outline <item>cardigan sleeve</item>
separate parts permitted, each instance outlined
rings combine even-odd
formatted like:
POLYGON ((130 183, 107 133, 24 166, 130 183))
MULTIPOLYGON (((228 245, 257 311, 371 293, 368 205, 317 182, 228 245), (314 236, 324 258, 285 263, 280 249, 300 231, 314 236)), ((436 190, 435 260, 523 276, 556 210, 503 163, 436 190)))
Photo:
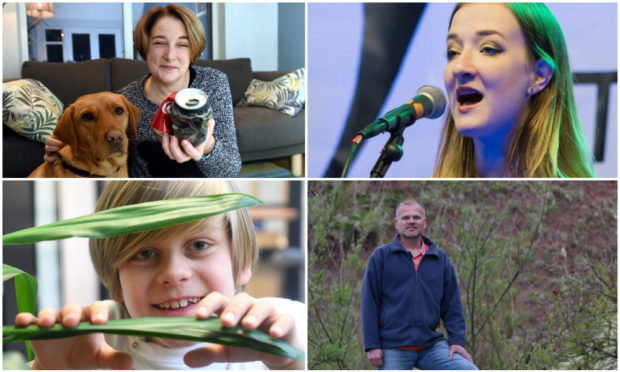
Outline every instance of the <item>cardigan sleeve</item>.
MULTIPOLYGON (((198 167, 205 177, 233 177, 237 176, 241 168, 241 159, 238 147, 233 111, 232 100, 230 89, 227 77, 224 73, 215 70, 215 83, 210 92, 208 100, 212 106, 215 125, 213 133, 216 141, 212 153, 205 159, 196 162, 198 167)), ((200 87, 207 92, 206 87, 200 87)))

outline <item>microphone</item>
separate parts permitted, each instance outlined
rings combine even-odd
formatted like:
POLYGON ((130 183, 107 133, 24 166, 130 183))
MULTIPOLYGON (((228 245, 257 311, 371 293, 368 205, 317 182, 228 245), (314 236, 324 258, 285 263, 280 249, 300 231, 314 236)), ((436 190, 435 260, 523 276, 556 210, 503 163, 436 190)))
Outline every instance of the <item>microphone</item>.
POLYGON ((446 109, 446 99, 443 93, 439 88, 429 85, 424 85, 417 91, 415 96, 404 104, 388 112, 383 116, 378 119, 361 130, 353 141, 355 142, 375 136, 386 131, 391 132, 398 128, 404 128, 413 124, 416 120, 426 117, 432 119, 440 117, 446 109))

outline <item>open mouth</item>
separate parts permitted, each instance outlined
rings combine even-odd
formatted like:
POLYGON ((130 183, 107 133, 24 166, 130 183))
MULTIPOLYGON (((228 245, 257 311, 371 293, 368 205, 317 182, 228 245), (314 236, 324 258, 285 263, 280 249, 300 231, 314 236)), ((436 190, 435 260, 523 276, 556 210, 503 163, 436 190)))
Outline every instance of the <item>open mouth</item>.
POLYGON ((456 90, 457 100, 460 106, 473 105, 481 101, 483 97, 482 93, 472 88, 466 87, 463 88, 459 88, 456 90))
POLYGON ((167 310, 170 309, 175 310, 184 308, 195 304, 199 302, 203 297, 189 297, 178 300, 175 300, 158 304, 151 305, 159 309, 167 310))

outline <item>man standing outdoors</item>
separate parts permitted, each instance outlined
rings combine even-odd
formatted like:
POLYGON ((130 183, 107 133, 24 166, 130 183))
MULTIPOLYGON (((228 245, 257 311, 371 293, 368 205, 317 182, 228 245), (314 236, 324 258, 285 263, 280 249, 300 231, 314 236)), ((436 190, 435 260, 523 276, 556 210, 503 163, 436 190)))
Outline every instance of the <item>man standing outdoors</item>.
POLYGON ((427 226, 424 209, 416 200, 408 199, 398 204, 395 220, 396 235, 392 242, 376 249, 371 256, 363 281, 361 304, 362 324, 365 348, 368 358, 372 364, 380 369, 393 370, 410 370, 415 366, 421 369, 477 369, 464 347, 466 326, 456 277, 453 266, 445 253, 437 248, 433 242, 423 234, 427 226), (447 342, 442 333, 436 331, 441 319, 449 335, 447 342))

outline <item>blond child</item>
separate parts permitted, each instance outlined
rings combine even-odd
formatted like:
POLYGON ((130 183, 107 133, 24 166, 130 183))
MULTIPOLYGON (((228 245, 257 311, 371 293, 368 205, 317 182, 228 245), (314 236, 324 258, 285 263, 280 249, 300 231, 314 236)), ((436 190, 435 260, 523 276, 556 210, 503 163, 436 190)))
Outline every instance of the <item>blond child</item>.
MULTIPOLYGON (((51 327, 56 321, 73 328, 80 320, 102 325, 109 319, 194 315, 201 320, 217 313, 225 327, 240 325, 247 329, 260 329, 301 349, 305 349, 305 306, 298 302, 277 298, 256 299, 239 290, 250 280, 258 254, 255 232, 247 210, 239 209, 224 214, 158 230, 101 239, 90 239, 90 251, 92 260, 99 277, 110 293, 112 300, 100 301, 83 308, 74 304, 65 305, 59 312, 48 308, 41 310, 38 317, 27 313, 18 314, 16 320, 17 325, 38 324, 43 327, 51 327)), ((148 339, 132 336, 91 334, 77 337, 31 342, 36 356, 32 367, 36 369, 77 369, 100 368, 127 369, 183 369, 200 367, 210 369, 304 369, 303 362, 262 353, 248 349, 203 343, 163 339, 148 339)), ((192 196, 236 192, 233 182, 217 180, 200 181, 112 181, 107 184, 97 204, 97 211, 143 202, 192 196)))

